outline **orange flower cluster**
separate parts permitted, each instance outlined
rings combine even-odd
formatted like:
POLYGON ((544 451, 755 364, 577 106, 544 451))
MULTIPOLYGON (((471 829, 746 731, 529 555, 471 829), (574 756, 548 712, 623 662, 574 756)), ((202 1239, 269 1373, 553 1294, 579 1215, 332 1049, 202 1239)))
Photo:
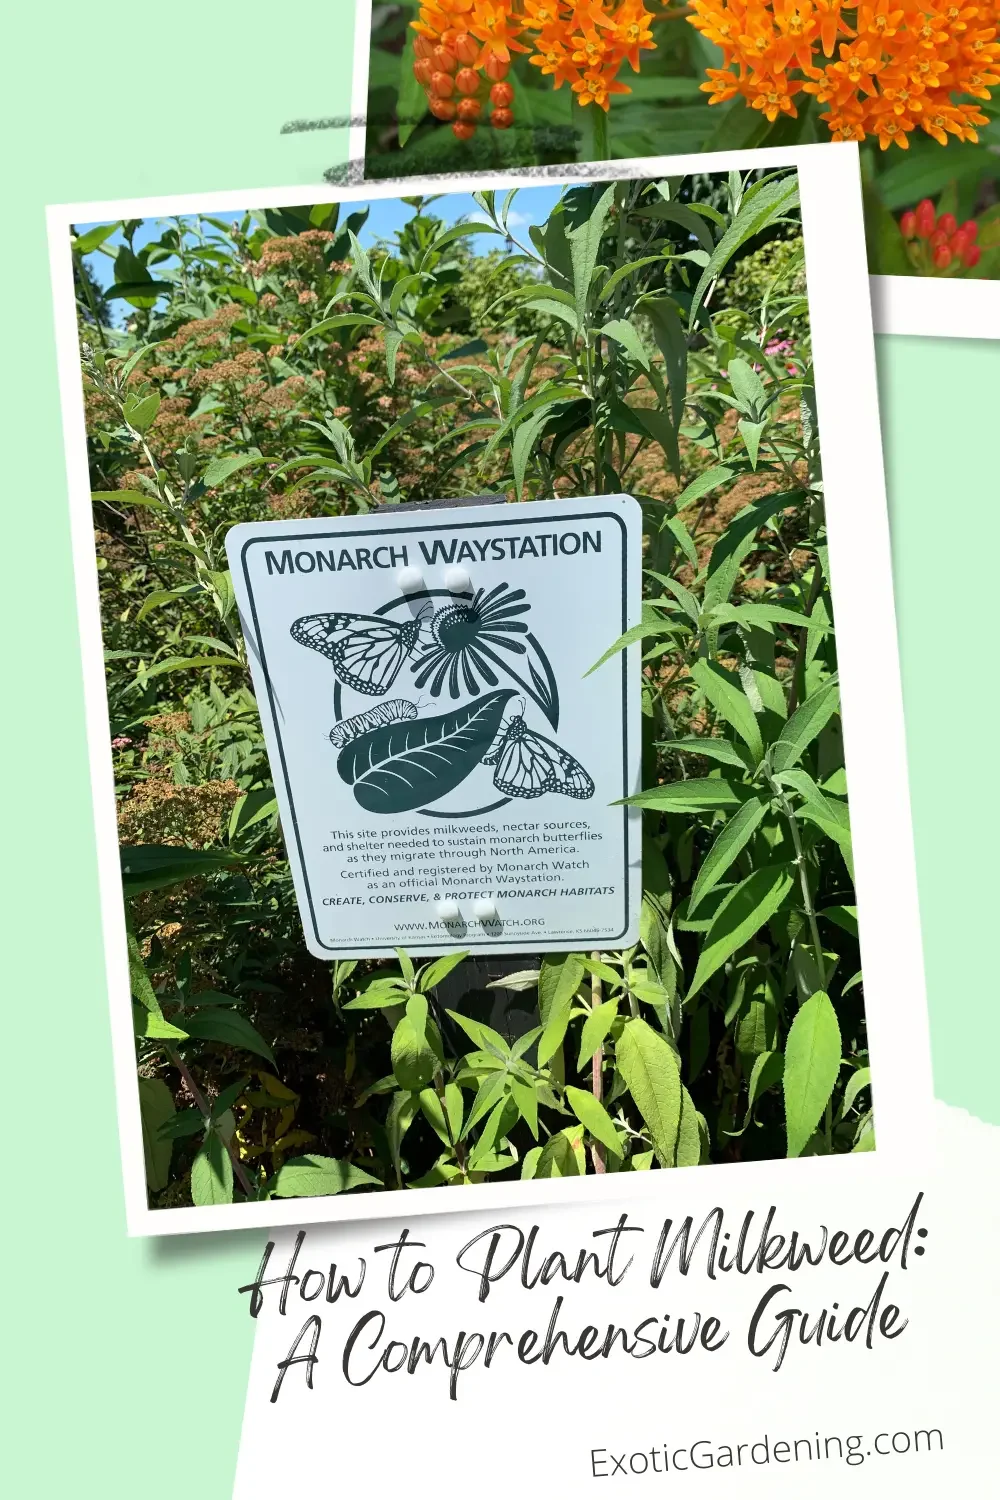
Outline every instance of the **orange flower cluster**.
POLYGON ((507 78, 513 53, 525 54, 557 88, 567 81, 583 106, 594 103, 607 112, 612 95, 632 92, 617 76, 625 60, 638 72, 641 51, 654 48, 650 27, 652 16, 641 0, 425 0, 412 27, 416 32, 414 74, 425 91, 432 115, 451 122, 454 133, 462 140, 472 137, 487 98, 492 106, 489 121, 494 128, 507 129, 513 122, 514 87, 507 78))
POLYGON ((988 100, 991 88, 1000 82, 1000 43, 996 42, 1000 5, 990 0, 878 0, 849 10, 838 0, 691 0, 690 23, 723 51, 725 67, 709 70, 703 87, 714 105, 740 95, 772 122, 782 115, 796 117, 795 94, 812 94, 829 107, 823 116, 835 140, 858 140, 876 136, 883 150, 893 143, 908 148, 908 135, 918 127, 944 145, 949 135, 974 143, 978 138, 975 127, 988 123, 986 115, 962 96, 988 100))

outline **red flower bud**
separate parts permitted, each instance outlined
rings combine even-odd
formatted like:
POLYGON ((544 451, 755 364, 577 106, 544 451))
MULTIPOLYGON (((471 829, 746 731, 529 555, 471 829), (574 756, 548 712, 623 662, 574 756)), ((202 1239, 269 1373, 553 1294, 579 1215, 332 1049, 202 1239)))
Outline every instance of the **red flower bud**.
POLYGON ((447 73, 436 71, 432 74, 431 85, 432 93, 440 99, 448 99, 454 91, 454 81, 447 73))
POLYGON ((451 100, 431 95, 428 101, 428 106, 432 114, 436 118, 443 121, 450 121, 455 118, 456 108, 455 103, 451 100))
POLYGON ((419 58, 414 62, 413 69, 414 76, 417 80, 426 90, 430 85, 434 70, 432 61, 427 58, 419 58))
POLYGON ((455 80, 456 87, 461 94, 471 96, 476 94, 480 85, 480 76, 475 70, 469 67, 463 67, 457 74, 455 80))
POLYGON ((973 244, 966 249, 961 257, 963 266, 968 269, 973 269, 978 263, 981 257, 981 248, 977 245, 973 244))
POLYGON ((900 223, 900 230, 905 239, 910 239, 914 237, 916 233, 916 213, 911 210, 906 212, 901 216, 900 223))
POLYGON ((490 90, 490 99, 492 103, 502 109, 508 109, 514 100, 514 88, 509 82, 499 82, 493 84, 490 90))
POLYGON ((933 253, 933 263, 936 268, 943 271, 949 267, 953 259, 951 251, 945 243, 937 247, 933 253))
POLYGON ((960 257, 970 246, 972 242, 969 236, 964 231, 961 227, 950 237, 948 243, 953 255, 960 257))
POLYGON ((491 53, 484 62, 484 70, 487 77, 492 81, 500 81, 506 78, 509 70, 509 62, 502 60, 491 53))
POLYGON ((918 205, 915 211, 917 234, 923 238, 929 238, 935 227, 936 216, 933 202, 925 197, 918 205))
POLYGON ((452 131, 457 138, 461 140, 468 140, 475 134, 475 123, 457 120, 452 125, 452 131))
POLYGON ((414 54, 417 59, 432 58, 435 44, 428 38, 422 35, 416 34, 414 42, 414 54))
POLYGON ((978 234, 978 222, 974 219, 967 219, 959 228, 960 232, 966 235, 970 241, 976 241, 978 234))
POLYGON ((936 228, 930 236, 929 241, 931 248, 935 250, 947 245, 950 237, 944 229, 936 228))
POLYGON ((459 61, 466 65, 475 64, 479 56, 480 48, 476 39, 466 32, 458 32, 451 45, 452 50, 459 61))
POLYGON ((511 110, 502 108, 494 108, 490 117, 490 123, 495 129, 502 130, 510 128, 514 121, 514 117, 511 110))
POLYGON ((442 46, 436 46, 433 52, 433 62, 436 69, 448 73, 454 73, 458 65, 458 59, 450 49, 442 46))
POLYGON ((482 107, 480 101, 474 98, 463 98, 457 103, 457 116, 459 120, 468 123, 474 122, 480 117, 482 107))
POLYGON ((954 215, 950 213, 944 213, 938 218, 936 227, 945 231, 946 235, 950 236, 955 233, 957 227, 957 221, 954 215))

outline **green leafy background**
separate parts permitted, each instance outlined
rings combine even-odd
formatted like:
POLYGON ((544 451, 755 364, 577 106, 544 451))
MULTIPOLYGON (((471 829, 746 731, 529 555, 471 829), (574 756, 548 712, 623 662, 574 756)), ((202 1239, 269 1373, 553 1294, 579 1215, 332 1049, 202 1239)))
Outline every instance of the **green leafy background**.
MULTIPOLYGON (((248 0, 239 13, 178 0, 166 11, 84 12, 59 0, 53 7, 14 7, 4 35, 16 59, 0 103, 8 152, 0 255, 6 288, 2 393, 4 528, 3 616, 5 733, 0 741, 5 831, 3 951, 6 1199, 13 1229, 4 1239, 6 1302, 7 1336, 18 1366, 6 1410, 18 1443, 5 1452, 4 1467, 13 1494, 118 1500, 142 1490, 143 1500, 219 1500, 232 1486, 253 1326, 235 1289, 258 1264, 260 1233, 214 1234, 153 1243, 125 1237, 49 285, 44 205, 51 202, 318 183, 326 166, 346 154, 346 132, 281 135, 283 121, 346 113, 351 95, 345 14, 327 0, 301 0, 289 25, 259 0, 248 0), (171 1463, 150 1463, 149 1454, 169 1441, 171 1463)), ((991 947, 1000 803, 990 795, 994 737, 1000 729, 991 649, 1000 525, 990 446, 1000 374, 1000 344, 883 337, 878 352, 936 1085, 938 1096, 1000 1126, 996 1064, 1000 1035, 991 947)))

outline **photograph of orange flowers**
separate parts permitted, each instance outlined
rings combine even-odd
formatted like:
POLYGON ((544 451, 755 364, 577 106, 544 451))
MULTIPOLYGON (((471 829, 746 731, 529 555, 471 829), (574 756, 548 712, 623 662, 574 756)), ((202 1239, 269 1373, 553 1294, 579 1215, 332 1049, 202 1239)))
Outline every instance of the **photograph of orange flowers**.
POLYGON ((991 0, 880 0, 855 7, 825 0, 541 0, 400 0, 359 6, 359 24, 370 25, 364 167, 366 178, 399 178, 830 141, 857 141, 860 147, 870 271, 874 274, 959 279, 1000 279, 1000 6, 991 0))

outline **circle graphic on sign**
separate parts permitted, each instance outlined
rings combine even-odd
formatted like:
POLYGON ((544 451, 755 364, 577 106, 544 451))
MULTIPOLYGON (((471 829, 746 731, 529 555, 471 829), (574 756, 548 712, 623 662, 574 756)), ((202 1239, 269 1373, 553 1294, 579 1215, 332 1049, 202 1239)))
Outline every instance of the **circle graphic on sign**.
POLYGON ((581 800, 594 795, 594 782, 579 759, 528 720, 541 715, 547 729, 559 730, 559 693, 549 660, 524 617, 532 609, 523 590, 501 583, 490 589, 458 594, 452 589, 424 589, 391 598, 371 615, 337 612, 300 617, 291 626, 292 639, 328 658, 334 669, 334 724, 328 737, 337 753, 336 770, 365 811, 384 815, 408 812, 449 819, 473 818, 493 811, 516 799, 534 799, 553 792, 581 800), (478 782, 476 805, 458 808, 440 805, 469 781, 478 782), (401 696, 410 686, 432 702, 401 696), (484 793, 481 766, 491 773, 489 794, 484 793), (353 712, 352 693, 361 700, 353 712))

